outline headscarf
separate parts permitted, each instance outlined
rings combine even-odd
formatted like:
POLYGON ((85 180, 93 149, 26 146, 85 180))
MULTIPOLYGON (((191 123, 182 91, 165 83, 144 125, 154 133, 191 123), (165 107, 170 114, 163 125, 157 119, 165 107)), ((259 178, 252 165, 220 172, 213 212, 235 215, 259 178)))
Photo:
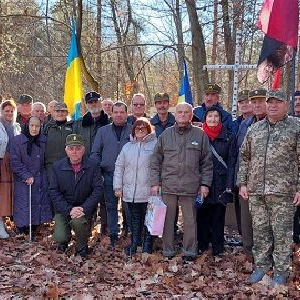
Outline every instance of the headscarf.
POLYGON ((39 138, 41 133, 41 128, 39 132, 36 136, 32 136, 30 133, 29 129, 29 125, 30 119, 33 117, 30 117, 26 123, 24 125, 21 132, 23 134, 28 138, 27 147, 27 155, 30 156, 31 156, 32 150, 33 143, 34 144, 39 147, 40 147, 40 142, 39 138))

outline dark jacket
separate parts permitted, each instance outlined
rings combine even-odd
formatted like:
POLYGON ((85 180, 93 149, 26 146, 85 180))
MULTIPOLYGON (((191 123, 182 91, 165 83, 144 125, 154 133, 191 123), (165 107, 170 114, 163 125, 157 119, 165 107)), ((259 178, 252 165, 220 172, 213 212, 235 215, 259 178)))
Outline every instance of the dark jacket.
POLYGON ((104 126, 110 123, 109 122, 108 115, 102 110, 100 115, 99 118, 95 119, 92 116, 90 112, 88 112, 74 123, 74 133, 81 134, 85 142, 85 154, 89 156, 92 148, 92 145, 98 129, 103 126, 104 126))
POLYGON ((14 176, 14 202, 13 215, 16 226, 21 227, 29 225, 29 186, 24 182, 27 178, 32 177, 34 178, 34 182, 32 186, 31 194, 32 210, 32 225, 38 225, 47 222, 52 221, 52 216, 51 203, 48 194, 48 184, 44 162, 45 145, 46 141, 45 137, 41 135, 39 138, 39 146, 33 143, 31 156, 28 156, 27 149, 28 138, 23 134, 20 135, 15 136, 10 153, 10 163, 14 176))
POLYGON ((122 148, 126 143, 130 141, 130 136, 132 129, 132 125, 125 123, 121 133, 121 138, 119 142, 114 128, 114 124, 110 124, 103 127, 99 128, 95 137, 91 153, 91 157, 95 159, 100 165, 103 172, 114 172, 116 159, 120 152, 122 148))
POLYGON ((26 123, 27 122, 30 116, 28 116, 28 118, 23 118, 21 114, 19 113, 17 113, 16 120, 17 124, 18 122, 22 129, 23 127, 26 123))
POLYGON ((53 120, 48 123, 44 129, 43 133, 44 133, 47 139, 45 154, 45 162, 48 178, 50 182, 52 164, 66 156, 65 147, 66 137, 73 133, 73 121, 69 121, 61 125, 57 125, 57 123, 53 120))
POLYGON ((238 134, 237 133, 242 122, 245 120, 243 116, 241 115, 237 117, 236 120, 232 121, 232 131, 234 134, 238 134))
MULTIPOLYGON (((133 125, 137 119, 138 118, 133 115, 129 115, 127 118, 127 123, 133 125)), ((148 117, 145 112, 143 116, 144 117, 148 119, 148 117)))
POLYGON ((88 217, 92 216, 103 193, 103 181, 100 168, 97 163, 92 159, 84 155, 82 162, 82 170, 76 175, 73 169, 68 158, 64 158, 58 161, 53 164, 53 174, 50 185, 50 197, 56 214, 62 214, 65 216, 69 216, 72 208, 78 206, 83 207, 85 215, 88 217))
POLYGON ((235 137, 227 128, 223 126, 221 131, 219 135, 212 141, 209 142, 214 148, 218 154, 218 155, 222 157, 227 166, 227 170, 225 167, 216 157, 212 152, 213 166, 213 179, 209 194, 205 201, 206 202, 212 204, 222 203, 225 204, 233 200, 231 193, 225 193, 226 188, 234 189, 233 188, 234 170, 237 153, 235 149, 235 137))
MULTIPOLYGON (((223 109, 221 105, 218 103, 213 106, 216 107, 220 110, 222 117, 222 122, 225 127, 230 131, 232 132, 233 130, 233 126, 232 115, 223 109)), ((204 102, 202 105, 195 108, 193 112, 195 117, 197 117, 198 121, 203 123, 205 121, 205 117, 206 107, 204 102)))
POLYGON ((163 133, 163 131, 169 127, 173 126, 175 123, 175 118, 173 114, 169 112, 168 111, 168 115, 166 124, 162 124, 159 118, 158 114, 154 115, 154 117, 150 120, 151 124, 155 127, 156 136, 158 137, 159 136, 163 133))
POLYGON ((213 171, 213 167, 208 139, 203 130, 190 124, 183 132, 179 131, 176 122, 175 125, 167 129, 159 137, 151 158, 150 175, 150 182, 151 186, 157 186, 161 185, 162 189, 162 193, 186 196, 196 196, 201 185, 211 186, 213 171))

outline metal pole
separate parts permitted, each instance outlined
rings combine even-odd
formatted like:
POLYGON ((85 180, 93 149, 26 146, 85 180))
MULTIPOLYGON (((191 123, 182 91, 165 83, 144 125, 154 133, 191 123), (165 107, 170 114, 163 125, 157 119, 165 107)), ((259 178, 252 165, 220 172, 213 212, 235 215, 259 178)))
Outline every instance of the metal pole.
POLYGON ((289 96, 290 110, 290 114, 293 115, 295 114, 294 109, 294 103, 295 99, 294 95, 295 91, 295 83, 296 75, 295 77, 296 67, 296 53, 297 53, 294 49, 293 54, 293 58, 291 62, 291 70, 289 88, 289 96))
POLYGON ((32 208, 32 186, 33 185, 29 184, 29 242, 32 242, 32 210, 31 212, 32 208))

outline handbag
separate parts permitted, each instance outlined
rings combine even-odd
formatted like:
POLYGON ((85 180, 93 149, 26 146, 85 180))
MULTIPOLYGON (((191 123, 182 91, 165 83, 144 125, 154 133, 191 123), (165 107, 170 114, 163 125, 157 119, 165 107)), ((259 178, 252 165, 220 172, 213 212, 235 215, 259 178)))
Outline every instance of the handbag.
POLYGON ((167 208, 167 207, 163 202, 159 196, 151 196, 148 198, 148 202, 147 209, 145 219, 145 225, 150 233, 152 235, 157 236, 161 236, 163 233, 165 219, 167 208))

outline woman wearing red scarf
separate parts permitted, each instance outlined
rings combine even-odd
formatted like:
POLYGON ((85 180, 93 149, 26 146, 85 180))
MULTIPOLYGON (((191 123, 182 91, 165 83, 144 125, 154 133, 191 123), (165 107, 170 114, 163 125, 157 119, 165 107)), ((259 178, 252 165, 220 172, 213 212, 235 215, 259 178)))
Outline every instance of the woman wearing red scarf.
POLYGON ((198 238, 198 245, 200 254, 208 249, 210 241, 212 245, 213 255, 218 256, 222 256, 224 249, 224 232, 226 204, 233 201, 231 190, 233 188, 234 168, 237 154, 234 145, 234 135, 222 124, 221 113, 217 108, 213 107, 206 110, 205 121, 203 124, 203 129, 210 141, 214 169, 213 180, 209 195, 205 198, 203 203, 197 214, 198 238))

